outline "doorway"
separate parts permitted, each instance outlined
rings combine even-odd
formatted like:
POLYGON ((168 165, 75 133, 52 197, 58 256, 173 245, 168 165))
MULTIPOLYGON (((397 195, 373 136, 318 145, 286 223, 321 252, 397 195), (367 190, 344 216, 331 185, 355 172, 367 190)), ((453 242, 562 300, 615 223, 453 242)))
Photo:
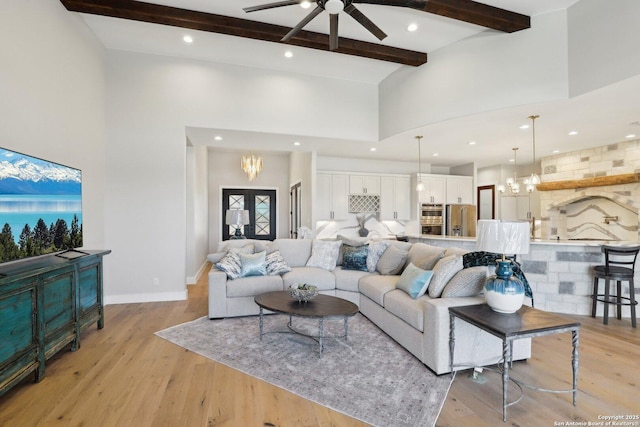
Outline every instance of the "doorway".
POLYGON ((301 225, 301 183, 299 182, 292 186, 290 190, 290 237, 294 239, 298 238, 298 230, 301 225))
POLYGON ((249 210, 249 224, 245 225, 241 228, 242 235, 247 239, 275 240, 277 234, 276 229, 277 220, 276 215, 276 190, 250 189, 222 189, 222 207, 221 218, 223 219, 222 236, 222 240, 228 240, 235 232, 235 226, 224 224, 227 209, 249 210))

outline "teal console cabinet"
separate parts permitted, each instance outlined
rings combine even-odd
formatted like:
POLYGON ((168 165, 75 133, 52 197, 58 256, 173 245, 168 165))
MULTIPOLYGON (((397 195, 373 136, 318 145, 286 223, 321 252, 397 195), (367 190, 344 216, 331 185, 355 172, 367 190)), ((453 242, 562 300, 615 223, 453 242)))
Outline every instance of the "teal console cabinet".
POLYGON ((102 274, 103 256, 109 254, 110 250, 86 251, 85 255, 71 259, 51 255, 0 266, 0 396, 33 372, 38 383, 45 375, 45 361, 70 343, 72 352, 80 348, 80 334, 95 322, 100 330, 104 325, 103 283, 102 274))

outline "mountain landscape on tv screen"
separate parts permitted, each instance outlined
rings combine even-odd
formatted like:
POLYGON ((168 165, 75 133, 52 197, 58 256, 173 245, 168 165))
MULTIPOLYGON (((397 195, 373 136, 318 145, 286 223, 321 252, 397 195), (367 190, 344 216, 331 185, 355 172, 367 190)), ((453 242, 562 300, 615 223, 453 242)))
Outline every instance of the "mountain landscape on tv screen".
POLYGON ((0 262, 9 261, 71 249, 82 246, 82 179, 80 170, 0 148, 0 262))

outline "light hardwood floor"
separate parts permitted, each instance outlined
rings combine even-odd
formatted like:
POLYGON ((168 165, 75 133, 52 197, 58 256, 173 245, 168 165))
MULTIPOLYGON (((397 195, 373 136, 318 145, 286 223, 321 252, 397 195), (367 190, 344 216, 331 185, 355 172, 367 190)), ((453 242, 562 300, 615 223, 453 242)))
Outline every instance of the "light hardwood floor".
MULTIPOLYGON (((338 426, 353 427, 365 424, 199 356, 155 336, 156 331, 204 316, 207 312, 206 275, 197 285, 189 286, 188 301, 106 306, 105 328, 99 331, 94 327, 84 333, 81 349, 74 353, 64 350, 47 362, 46 377, 38 384, 25 380, 0 398, 0 426, 257 426, 338 426)), ((579 388, 577 407, 571 405, 571 394, 553 394, 527 390, 521 402, 509 408, 507 423, 502 423, 501 402, 501 380, 498 374, 486 373, 488 383, 481 385, 470 380, 468 372, 458 373, 436 425, 453 427, 470 426, 478 427, 502 425, 543 427, 556 426, 569 421, 599 421, 599 417, 613 415, 640 415, 640 396, 637 389, 640 376, 640 340, 637 329, 632 329, 629 320, 612 320, 608 326, 602 325, 601 320, 588 317, 576 317, 581 322, 579 388)), ((546 388, 569 388, 570 378, 571 335, 567 333, 534 339, 530 361, 516 363, 513 373, 520 378, 546 388)))

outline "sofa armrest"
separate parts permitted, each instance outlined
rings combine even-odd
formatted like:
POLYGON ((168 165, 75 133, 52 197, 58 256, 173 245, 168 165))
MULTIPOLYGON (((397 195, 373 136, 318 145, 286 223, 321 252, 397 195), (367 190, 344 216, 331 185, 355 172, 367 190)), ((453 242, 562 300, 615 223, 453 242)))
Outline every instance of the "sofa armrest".
POLYGON ((208 294, 209 318, 221 318, 226 316, 227 312, 226 302, 227 298, 226 292, 227 286, 227 276, 225 272, 217 269, 214 264, 211 269, 208 275, 208 286, 209 284, 208 294))

